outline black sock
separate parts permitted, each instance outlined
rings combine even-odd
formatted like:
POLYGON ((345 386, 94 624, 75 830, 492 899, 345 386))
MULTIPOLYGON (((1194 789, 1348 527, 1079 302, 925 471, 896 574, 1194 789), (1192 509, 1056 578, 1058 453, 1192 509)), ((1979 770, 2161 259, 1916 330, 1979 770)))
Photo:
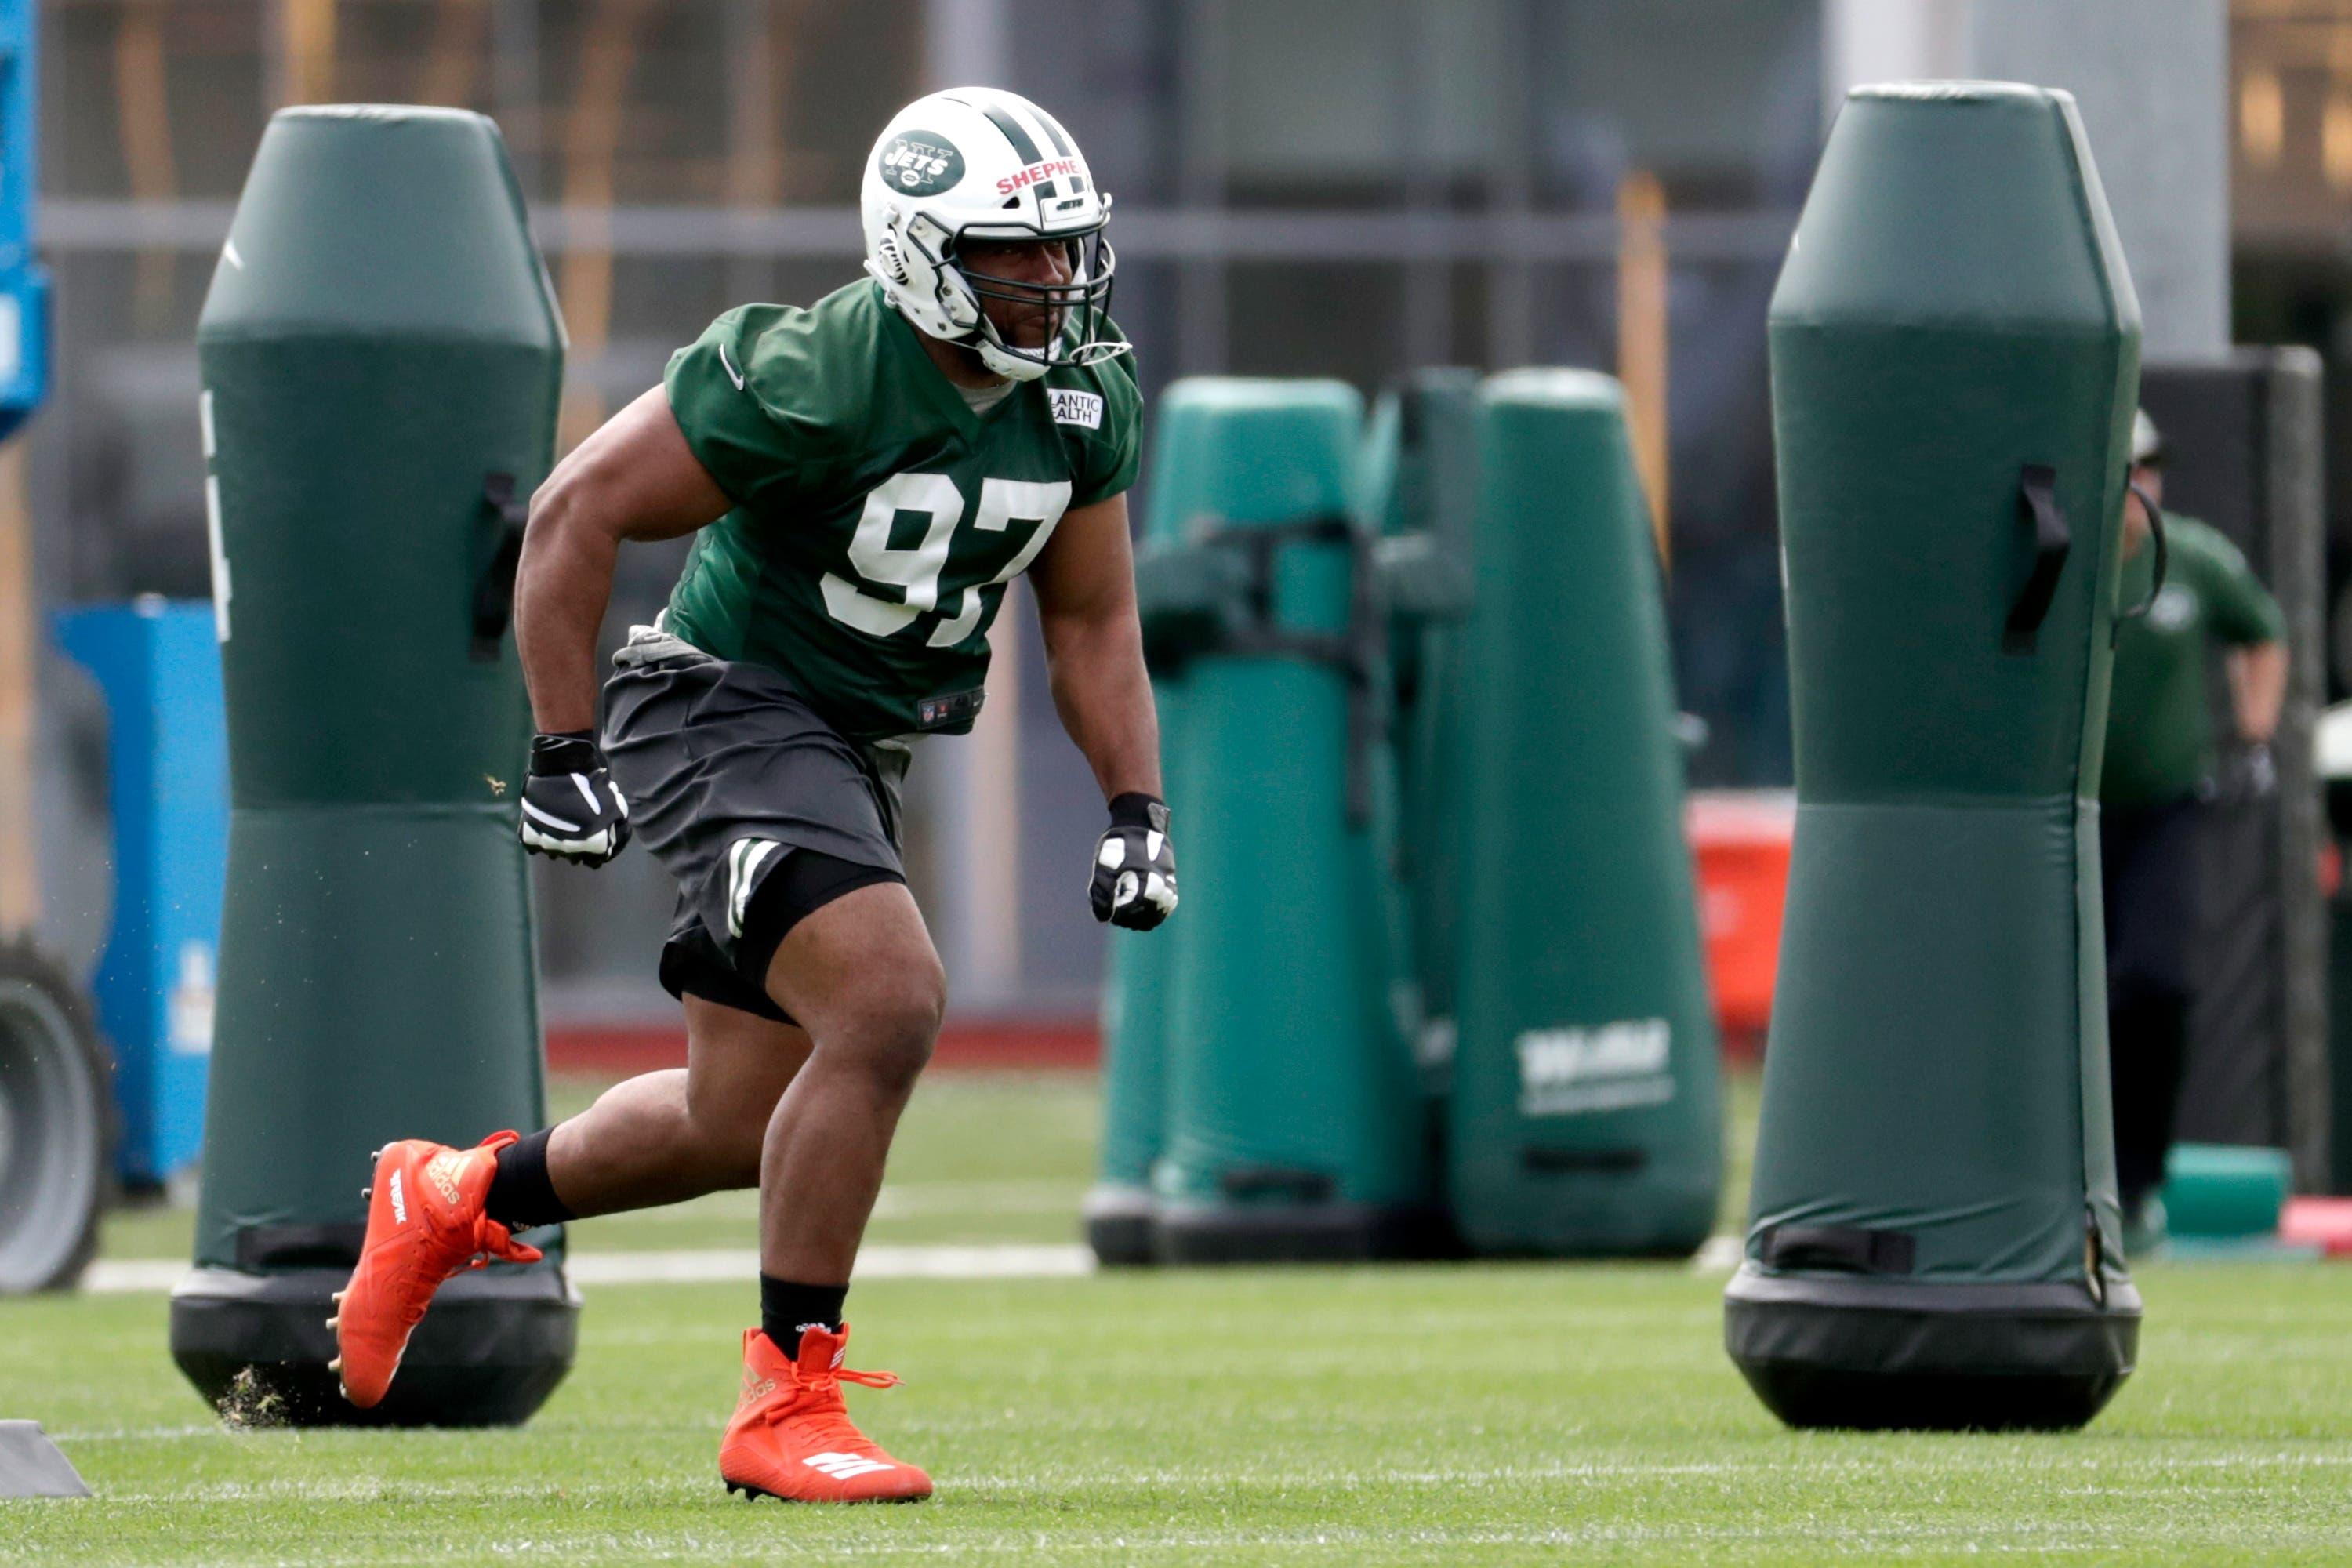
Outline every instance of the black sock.
POLYGON ((502 1148, 497 1155, 496 1171, 484 1203, 488 1216, 517 1231, 541 1226, 568 1222, 576 1217, 554 1193, 547 1171, 547 1148, 553 1129, 542 1129, 502 1148))
POLYGON ((761 1283, 762 1330, 771 1342, 787 1356, 797 1358, 803 1329, 818 1326, 831 1332, 839 1331, 848 1285, 809 1285, 784 1280, 761 1273, 761 1283))

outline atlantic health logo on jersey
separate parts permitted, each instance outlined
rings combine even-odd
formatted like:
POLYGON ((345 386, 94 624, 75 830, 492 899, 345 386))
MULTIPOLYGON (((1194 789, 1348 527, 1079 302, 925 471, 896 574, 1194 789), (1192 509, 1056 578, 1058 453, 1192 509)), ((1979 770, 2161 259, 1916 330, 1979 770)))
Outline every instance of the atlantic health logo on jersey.
POLYGON ((1104 415, 1104 398, 1098 394, 1070 388, 1050 388, 1049 398, 1053 417, 1056 423, 1079 426, 1089 429, 1100 429, 1104 415))

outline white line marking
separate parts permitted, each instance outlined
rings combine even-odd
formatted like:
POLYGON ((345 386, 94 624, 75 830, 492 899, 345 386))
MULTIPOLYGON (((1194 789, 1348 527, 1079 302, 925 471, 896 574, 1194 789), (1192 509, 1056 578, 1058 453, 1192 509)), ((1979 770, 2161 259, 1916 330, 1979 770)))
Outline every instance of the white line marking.
MULTIPOLYGON (((856 1279, 960 1279, 1079 1277, 1092 1272, 1096 1264, 1090 1249, 1076 1245, 930 1246, 873 1244, 861 1248, 852 1277, 856 1279)), ((566 1258, 567 1274, 575 1284, 589 1285, 751 1281, 759 1272, 756 1248, 632 1253, 585 1253, 566 1258)))
MULTIPOLYGON (((892 1279, 970 1279, 1081 1277, 1095 1271, 1092 1251, 1079 1245, 1029 1245, 930 1246, 876 1244, 860 1249, 854 1277, 865 1280, 892 1279)), ((613 1286, 659 1283, 748 1282, 757 1278, 760 1261, 755 1248, 575 1254, 566 1259, 566 1273, 576 1286, 613 1286)), ((176 1259, 106 1260, 92 1265, 80 1283, 83 1292, 100 1294, 157 1293, 171 1290, 189 1271, 189 1266, 176 1259)))
POLYGON ((86 1293, 127 1294, 169 1291, 189 1270, 190 1265, 177 1260, 139 1259, 94 1262, 84 1274, 80 1288, 86 1293))
POLYGON ((1745 1259, 1745 1239, 1739 1235, 1719 1234, 1709 1237, 1691 1258, 1689 1267, 1693 1272, 1703 1274, 1735 1272, 1745 1259))

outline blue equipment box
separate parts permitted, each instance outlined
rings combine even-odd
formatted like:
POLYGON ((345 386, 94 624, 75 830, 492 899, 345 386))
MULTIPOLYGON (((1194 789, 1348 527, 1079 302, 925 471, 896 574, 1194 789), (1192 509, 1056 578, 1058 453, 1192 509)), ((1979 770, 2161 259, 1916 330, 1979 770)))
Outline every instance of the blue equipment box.
POLYGON ((55 617, 59 645, 91 671, 105 692, 110 714, 110 777, 115 868, 114 920, 93 987, 101 1025, 115 1051, 122 1133, 117 1166, 125 1184, 152 1187, 200 1156, 229 816, 225 700, 212 604, 172 603, 150 595, 130 605, 79 608, 55 617))
POLYGON ((37 6, 34 0, 0 0, 0 438, 17 427, 41 402, 47 383, 49 289, 47 272, 34 262, 33 221, 37 197, 37 6))

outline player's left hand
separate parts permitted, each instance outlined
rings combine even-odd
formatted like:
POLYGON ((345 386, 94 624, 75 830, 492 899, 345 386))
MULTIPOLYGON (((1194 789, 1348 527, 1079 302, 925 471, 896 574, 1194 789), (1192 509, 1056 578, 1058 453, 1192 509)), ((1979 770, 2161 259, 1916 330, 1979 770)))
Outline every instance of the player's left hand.
POLYGON ((1088 897, 1096 919, 1124 928, 1145 931, 1158 926, 1177 908, 1178 893, 1172 849, 1168 837, 1169 811, 1164 803, 1150 795, 1133 792, 1116 796, 1110 803, 1111 826, 1098 841, 1088 897))

